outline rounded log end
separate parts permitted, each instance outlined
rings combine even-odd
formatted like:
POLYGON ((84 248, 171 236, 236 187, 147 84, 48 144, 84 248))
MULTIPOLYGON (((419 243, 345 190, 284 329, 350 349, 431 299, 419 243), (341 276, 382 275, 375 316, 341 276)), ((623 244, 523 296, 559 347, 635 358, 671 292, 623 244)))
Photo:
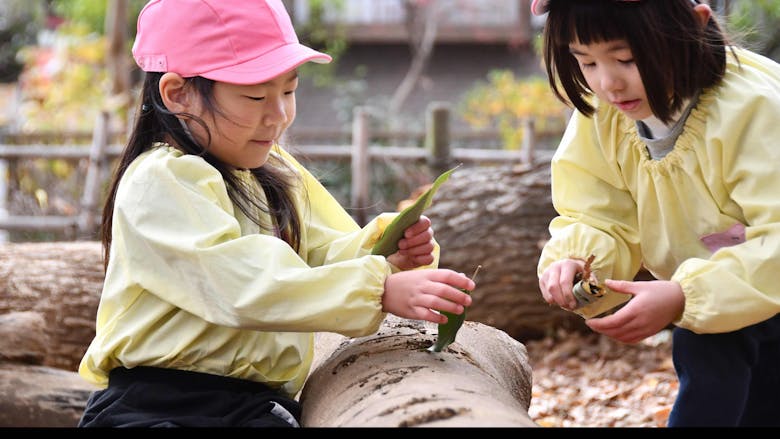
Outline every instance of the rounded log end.
POLYGON ((527 412, 531 396, 531 372, 525 347, 502 331, 476 322, 465 322, 458 333, 455 342, 439 353, 427 351, 437 335, 437 326, 426 322, 406 320, 389 315, 378 332, 370 336, 351 339, 335 334, 317 334, 315 364, 300 397, 303 408, 303 426, 311 427, 536 427, 527 412))

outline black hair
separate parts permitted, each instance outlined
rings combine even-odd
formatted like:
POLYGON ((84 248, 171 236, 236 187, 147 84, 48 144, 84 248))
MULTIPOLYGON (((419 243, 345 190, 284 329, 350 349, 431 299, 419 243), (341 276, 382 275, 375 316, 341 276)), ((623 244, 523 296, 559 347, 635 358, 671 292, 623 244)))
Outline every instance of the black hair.
POLYGON ((595 110, 587 98, 592 94, 574 56, 570 53, 569 44, 576 40, 583 44, 622 40, 626 41, 631 50, 647 94, 649 104, 655 116, 665 122, 670 122, 674 114, 680 110, 685 100, 692 97, 700 90, 717 85, 724 77, 726 66, 726 38, 715 18, 711 17, 706 26, 702 27, 693 9, 697 2, 689 0, 651 0, 629 1, 603 0, 551 0, 544 31, 544 59, 549 81, 554 93, 563 102, 574 107, 587 116, 591 116, 595 110))
MULTIPOLYGON (((281 159, 270 154, 266 165, 249 170, 265 193, 267 201, 263 201, 237 177, 233 168, 223 163, 210 153, 208 147, 211 141, 211 134, 203 121, 194 115, 186 113, 173 113, 166 108, 159 91, 159 83, 163 73, 150 72, 145 74, 141 95, 141 105, 135 125, 127 144, 119 158, 103 210, 101 232, 104 255, 104 268, 107 267, 112 239, 112 222, 115 200, 120 180, 132 162, 143 153, 153 148, 155 143, 173 140, 173 146, 185 153, 200 156, 220 172, 226 184, 230 199, 246 216, 263 230, 274 231, 297 251, 300 245, 301 231, 301 220, 293 200, 297 174, 281 159), (198 144, 185 130, 178 117, 189 118, 204 129, 207 139, 205 146, 198 144), (274 224, 266 224, 259 218, 260 211, 272 216, 274 224)), ((201 99, 204 107, 213 115, 221 112, 213 100, 214 81, 201 77, 185 78, 185 87, 193 87, 201 99)))

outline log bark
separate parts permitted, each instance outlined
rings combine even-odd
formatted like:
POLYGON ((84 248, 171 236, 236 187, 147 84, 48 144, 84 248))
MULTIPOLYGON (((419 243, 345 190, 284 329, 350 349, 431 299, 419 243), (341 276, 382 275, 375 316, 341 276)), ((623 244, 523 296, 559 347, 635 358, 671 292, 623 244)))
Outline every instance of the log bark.
POLYGON ((43 315, 36 312, 13 312, 0 315, 0 361, 12 362, 41 365, 45 360, 49 342, 49 338, 45 331, 46 323, 43 315))
POLYGON ((80 419, 89 396, 96 388, 85 381, 77 373, 51 367, 13 363, 0 363, 0 427, 36 427, 40 428, 57 427, 75 427, 80 419))
POLYGON ((41 329, 46 338, 42 365, 76 372, 80 360, 94 336, 95 318, 104 276, 100 242, 53 242, 49 243, 27 243, 7 244, 0 246, 0 315, 15 312, 33 312, 42 315, 44 323, 41 329))
POLYGON ((378 332, 371 336, 351 339, 335 334, 317 334, 314 365, 300 396, 303 409, 302 425, 308 427, 537 427, 527 414, 531 398, 532 376, 525 346, 501 331, 476 322, 466 321, 459 331, 455 342, 438 354, 426 350, 435 341, 437 326, 426 322, 401 319, 389 315, 378 332))
POLYGON ((589 331, 582 318, 570 312, 549 306, 543 299, 539 290, 536 269, 543 244, 549 239, 548 224, 556 214, 551 199, 549 157, 539 154, 534 165, 509 166, 505 165, 472 167, 457 170, 439 189, 432 204, 424 213, 433 221, 435 237, 441 248, 440 266, 471 275, 478 265, 482 265, 477 280, 477 287, 472 294, 474 300, 467 318, 504 331, 517 340, 525 341, 542 337, 560 328, 574 330, 589 331))
POLYGON ((75 372, 41 365, 46 359, 49 344, 49 338, 45 331, 46 322, 42 313, 29 312, 16 312, 0 315, 0 428, 9 427, 75 427, 80 419, 89 396, 97 388, 84 380, 75 372))

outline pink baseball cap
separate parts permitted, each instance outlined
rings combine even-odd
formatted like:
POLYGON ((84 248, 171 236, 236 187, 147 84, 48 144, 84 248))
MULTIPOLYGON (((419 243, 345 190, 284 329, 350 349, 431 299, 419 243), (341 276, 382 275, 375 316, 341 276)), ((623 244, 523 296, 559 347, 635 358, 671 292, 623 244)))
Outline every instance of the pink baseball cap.
POLYGON ((266 82, 307 62, 327 63, 333 60, 330 56, 300 44, 289 16, 281 0, 150 0, 139 13, 137 24, 137 35, 131 52, 138 66, 145 72, 175 72, 184 77, 200 76, 216 81, 238 84, 254 84, 266 82))
MULTIPOLYGON (((548 12, 549 8, 549 4, 550 0, 533 0, 531 6, 531 10, 533 14, 538 16, 548 12)), ((625 1, 630 2, 639 1, 641 0, 615 0, 618 1, 625 1)))

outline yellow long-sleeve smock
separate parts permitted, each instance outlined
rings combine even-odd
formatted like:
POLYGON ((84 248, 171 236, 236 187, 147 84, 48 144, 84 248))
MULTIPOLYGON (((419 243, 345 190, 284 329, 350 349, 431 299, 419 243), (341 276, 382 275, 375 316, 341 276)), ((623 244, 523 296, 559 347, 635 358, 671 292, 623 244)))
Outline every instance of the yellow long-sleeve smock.
MULTIPOLYGON (((116 367, 153 366, 195 371, 259 381, 292 397, 300 390, 309 371, 313 354, 313 332, 336 332, 350 337, 375 333, 385 316, 380 307, 386 277, 396 270, 384 257, 370 254, 371 248, 395 214, 382 214, 361 229, 324 187, 281 147, 274 152, 292 164, 300 174, 306 194, 298 193, 296 203, 303 222, 300 250, 296 253, 285 241, 261 231, 229 199, 226 186, 219 172, 200 157, 185 154, 165 144, 139 156, 128 168, 118 188, 113 218, 113 240, 96 321, 96 334, 80 364, 79 375, 98 385, 106 385, 109 371, 116 367)), ((247 171, 239 171, 246 182, 252 181, 247 171)), ((433 265, 438 265, 438 244, 433 265)))
POLYGON ((575 111, 552 161, 552 198, 558 215, 550 224, 551 240, 544 246, 538 266, 539 275, 555 260, 567 258, 587 259, 590 254, 597 256, 593 264, 599 279, 632 279, 642 264, 657 278, 680 282, 685 296, 684 313, 673 323, 698 333, 716 333, 733 331, 764 320, 780 313, 780 134, 780 66, 767 58, 738 48, 737 59, 730 55, 722 84, 703 91, 672 151, 660 160, 651 159, 633 121, 611 106, 597 103, 597 113, 590 119, 575 111), (721 243, 714 248, 704 244, 714 237, 721 243))

